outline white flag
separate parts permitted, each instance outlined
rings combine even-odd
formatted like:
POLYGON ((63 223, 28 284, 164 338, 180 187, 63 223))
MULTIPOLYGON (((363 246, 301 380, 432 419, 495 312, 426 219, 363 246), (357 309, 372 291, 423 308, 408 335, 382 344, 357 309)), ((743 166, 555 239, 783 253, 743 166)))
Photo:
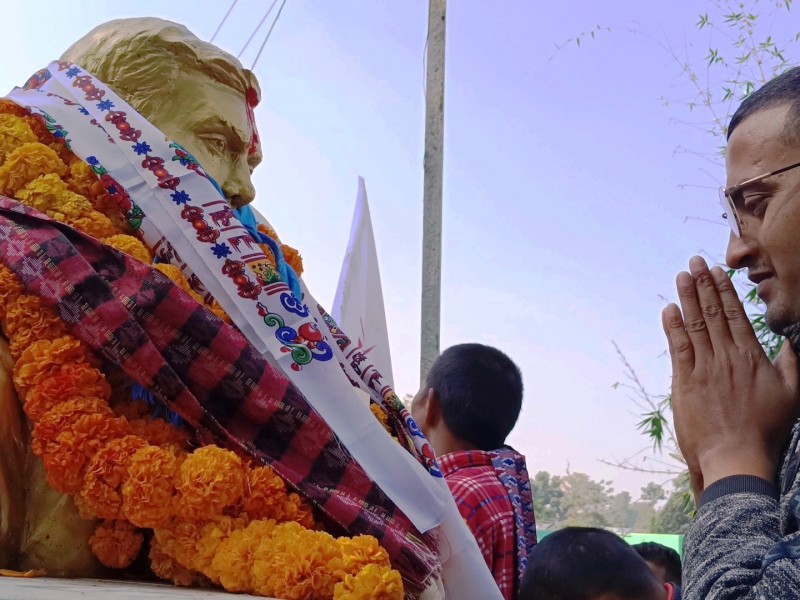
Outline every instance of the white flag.
POLYGON ((393 387, 391 359, 381 282, 375 243, 364 180, 360 176, 358 190, 348 246, 344 259, 331 314, 339 326, 351 338, 351 345, 344 349, 344 354, 366 382, 382 396, 385 391, 393 387))

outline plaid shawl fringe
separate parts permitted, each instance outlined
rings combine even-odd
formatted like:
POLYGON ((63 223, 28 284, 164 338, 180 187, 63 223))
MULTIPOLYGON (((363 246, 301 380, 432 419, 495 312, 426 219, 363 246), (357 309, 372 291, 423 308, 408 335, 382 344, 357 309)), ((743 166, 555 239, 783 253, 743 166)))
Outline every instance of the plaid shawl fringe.
POLYGON ((435 533, 421 534, 361 468, 297 388, 268 363, 233 326, 227 325, 181 290, 157 270, 9 198, 0 196, 0 260, 17 275, 28 293, 39 296, 43 303, 55 309, 70 332, 108 362, 120 368, 131 380, 150 391, 164 407, 175 412, 203 438, 270 466, 284 481, 304 496, 330 521, 351 535, 368 534, 377 537, 403 578, 407 597, 416 598, 440 572, 435 533))

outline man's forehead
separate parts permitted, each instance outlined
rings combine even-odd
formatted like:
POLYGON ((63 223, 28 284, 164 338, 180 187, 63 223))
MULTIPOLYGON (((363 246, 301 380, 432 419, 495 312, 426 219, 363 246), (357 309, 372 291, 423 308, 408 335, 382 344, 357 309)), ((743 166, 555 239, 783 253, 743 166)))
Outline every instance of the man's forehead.
POLYGON ((759 110, 748 116, 738 124, 731 134, 726 150, 726 170, 728 174, 728 186, 759 175, 763 172, 783 167, 782 163, 794 152, 800 153, 800 148, 795 144, 789 144, 785 132, 787 114, 790 107, 786 104, 759 110))

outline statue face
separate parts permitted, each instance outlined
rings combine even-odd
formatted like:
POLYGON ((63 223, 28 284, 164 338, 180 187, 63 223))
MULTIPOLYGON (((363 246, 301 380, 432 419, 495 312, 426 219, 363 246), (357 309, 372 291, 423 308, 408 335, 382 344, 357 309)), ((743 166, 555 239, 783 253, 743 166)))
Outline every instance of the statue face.
POLYGON ((248 109, 245 97, 237 91, 213 80, 199 71, 182 73, 175 82, 171 102, 165 103, 157 115, 145 115, 151 122, 169 137, 183 146, 199 161, 204 171, 216 180, 231 205, 236 208, 251 202, 255 196, 255 190, 251 180, 251 172, 262 160, 261 148, 257 141, 254 121, 248 117, 248 109))

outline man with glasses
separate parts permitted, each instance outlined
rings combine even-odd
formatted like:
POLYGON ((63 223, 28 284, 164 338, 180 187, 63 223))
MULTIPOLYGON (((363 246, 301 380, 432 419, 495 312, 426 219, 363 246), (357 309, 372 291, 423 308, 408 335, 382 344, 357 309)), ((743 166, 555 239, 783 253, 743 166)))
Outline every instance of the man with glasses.
POLYGON ((699 510, 685 541, 684 594, 689 599, 800 598, 800 409, 797 356, 800 345, 800 168, 800 67, 781 75, 744 100, 729 124, 726 158, 727 186, 720 193, 731 230, 725 262, 734 269, 746 269, 766 307, 766 320, 770 328, 788 339, 774 364, 769 361, 759 343, 732 284, 722 267, 709 268, 697 255, 689 261, 689 271, 678 274, 676 284, 681 308, 671 303, 661 314, 673 367, 672 401, 678 442, 688 467, 699 510))

